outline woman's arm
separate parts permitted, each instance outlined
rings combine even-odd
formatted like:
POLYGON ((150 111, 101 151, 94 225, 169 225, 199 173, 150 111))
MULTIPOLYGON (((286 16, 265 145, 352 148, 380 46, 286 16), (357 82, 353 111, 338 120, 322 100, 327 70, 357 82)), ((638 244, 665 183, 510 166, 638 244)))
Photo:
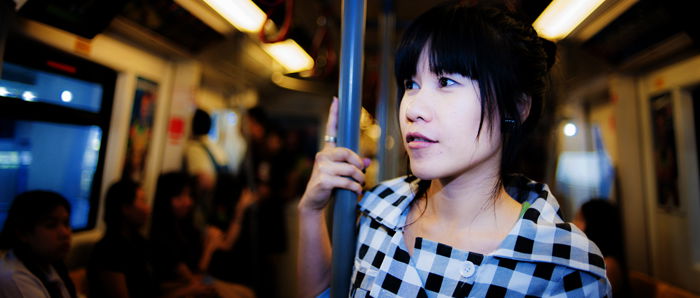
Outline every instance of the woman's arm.
POLYGON ((299 207, 299 229, 300 233, 299 237, 298 270, 298 275, 300 282, 299 293, 301 297, 314 297, 319 294, 330 285, 331 257, 331 246, 324 211, 305 210, 299 207))
MULTIPOLYGON (((365 177, 362 171, 368 163, 352 151, 346 148, 335 147, 335 143, 326 142, 322 150, 317 154, 310 179, 298 206, 299 218, 299 241, 298 264, 299 290, 300 297, 313 297, 319 294, 330 285, 331 259, 331 248, 324 210, 330 198, 333 189, 340 188, 353 191, 361 195, 365 177)), ((335 98, 330 108, 326 132, 328 136, 336 136, 338 102, 335 98)))
POLYGON ((254 203, 257 202, 258 198, 253 192, 248 189, 244 189, 238 202, 235 209, 235 213, 231 221, 221 244, 219 248, 224 250, 228 250, 232 248, 239 236, 241 231, 242 225, 246 210, 254 203))
POLYGON ((236 242, 240 235, 246 210, 254 203, 257 201, 258 197, 246 188, 242 193, 237 205, 236 206, 234 215, 230 222, 225 234, 221 232, 221 230, 212 226, 207 227, 205 236, 204 247, 200 260, 197 267, 203 272, 207 269, 213 255, 216 250, 230 250, 236 242))

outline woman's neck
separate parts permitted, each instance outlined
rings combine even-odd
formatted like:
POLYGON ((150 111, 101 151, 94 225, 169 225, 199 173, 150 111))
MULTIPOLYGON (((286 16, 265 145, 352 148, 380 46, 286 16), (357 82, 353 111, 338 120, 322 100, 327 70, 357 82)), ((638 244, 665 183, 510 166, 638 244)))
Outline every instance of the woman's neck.
POLYGON ((491 175, 465 175, 452 179, 436 179, 432 181, 427 191, 427 195, 425 215, 429 218, 437 219, 441 222, 449 223, 456 227, 463 227, 472 226, 480 222, 479 218, 481 214, 492 214, 499 202, 505 192, 502 186, 497 186, 499 182, 499 177, 496 173, 491 175))

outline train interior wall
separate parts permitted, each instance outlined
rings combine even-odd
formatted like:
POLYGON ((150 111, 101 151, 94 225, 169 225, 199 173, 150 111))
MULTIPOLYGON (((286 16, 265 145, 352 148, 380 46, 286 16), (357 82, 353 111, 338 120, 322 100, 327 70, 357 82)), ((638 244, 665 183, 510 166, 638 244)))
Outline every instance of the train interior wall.
MULTIPOLYGON (((564 193, 559 197, 570 221, 581 203, 592 196, 609 196, 621 206, 628 262, 630 268, 700 295, 700 219, 700 184, 695 117, 693 105, 700 105, 697 89, 700 85, 700 55, 696 55, 649 69, 633 71, 618 71, 603 67, 585 70, 583 75, 572 73, 566 65, 560 67, 559 78, 554 81, 564 86, 555 91, 558 97, 566 99, 554 111, 560 120, 553 131, 547 182, 564 193), (677 179, 667 180, 677 184, 678 203, 668 203, 660 198, 657 177, 658 168, 654 132, 654 106, 661 95, 667 96, 671 111, 672 131, 675 135, 678 170, 677 179), (558 170, 563 155, 586 157, 602 145, 614 170, 614 181, 608 194, 590 193, 584 188, 566 184, 571 181, 559 177, 558 170), (578 133, 570 138, 562 134, 561 129, 565 122, 577 123, 578 133)), ((188 139, 190 117, 196 106, 211 111, 226 109, 234 111, 258 105, 263 106, 271 116, 310 119, 318 123, 317 129, 322 131, 330 96, 291 91, 271 93, 254 85, 240 86, 233 93, 226 85, 238 85, 234 77, 219 77, 209 74, 210 63, 193 57, 165 55, 136 42, 101 33, 91 40, 30 20, 22 20, 17 28, 20 33, 49 45, 106 66, 118 72, 102 184, 102 196, 108 186, 120 177, 124 161, 129 122, 137 81, 141 78, 157 83, 158 88, 152 138, 142 182, 148 198, 152 200, 158 174, 180 169, 184 145, 188 139), (177 131, 171 129, 174 121, 184 129, 177 131)), ((85 262, 85 250, 102 235, 104 228, 100 215, 94 229, 77 233, 74 237, 75 249, 70 259, 77 264, 85 262)), ((288 258, 281 262, 285 265, 289 293, 293 293, 294 247, 292 243, 288 258)), ((576 51, 559 54, 560 63, 582 58, 576 51)), ((294 208, 289 210, 289 233, 294 235, 294 208)))

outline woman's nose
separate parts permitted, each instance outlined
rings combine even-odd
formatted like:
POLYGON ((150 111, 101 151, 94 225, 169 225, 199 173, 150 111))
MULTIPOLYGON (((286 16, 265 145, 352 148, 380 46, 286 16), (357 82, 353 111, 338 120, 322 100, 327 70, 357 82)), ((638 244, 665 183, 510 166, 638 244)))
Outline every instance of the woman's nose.
POLYGON ((412 95, 409 100, 407 98, 406 117, 409 122, 419 122, 421 121, 428 122, 432 120, 432 111, 430 107, 429 96, 426 91, 420 90, 416 93, 412 95))
POLYGON ((67 224, 65 225, 61 225, 59 229, 59 232, 62 237, 67 237, 71 235, 72 231, 71 226, 67 224))

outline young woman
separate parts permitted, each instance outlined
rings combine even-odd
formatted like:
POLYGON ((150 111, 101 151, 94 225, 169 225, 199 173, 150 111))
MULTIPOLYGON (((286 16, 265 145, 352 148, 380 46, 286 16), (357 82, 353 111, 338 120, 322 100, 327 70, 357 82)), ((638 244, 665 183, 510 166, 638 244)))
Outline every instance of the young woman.
POLYGON ((110 186, 105 197, 105 210, 104 217, 106 225, 106 231, 103 237, 94 247, 87 270, 90 297, 157 297, 161 292, 152 272, 152 256, 148 241, 141 234, 141 230, 147 223, 151 210, 144 193, 139 184, 129 179, 125 179, 117 182, 110 186))
POLYGON ((71 247, 70 206, 66 199, 57 193, 45 191, 31 191, 19 195, 15 198, 9 210, 0 238, 0 293, 0 297, 44 297, 59 298, 76 297, 75 290, 63 262, 71 247))
POLYGON ((192 218, 194 202, 190 194, 192 182, 188 175, 181 173, 170 173, 159 176, 154 203, 154 213, 151 225, 150 236, 154 249, 158 253, 154 255, 155 265, 154 269, 161 280, 170 282, 195 280, 195 274, 200 271, 199 261, 202 254, 202 239, 200 231, 195 228, 192 218))
MULTIPOLYGON (((507 175, 522 134, 533 126, 538 117, 550 64, 541 42, 533 28, 504 9, 482 4, 472 5, 451 1, 434 8, 417 18, 404 34, 398 49, 395 68, 400 98, 399 121, 412 175, 384 182, 366 193, 359 205, 360 215, 351 296, 457 297, 550 296, 607 296, 610 292, 601 253, 582 232, 558 216, 558 205, 547 186, 519 176, 507 175)), ((361 194, 366 162, 350 150, 327 143, 317 156, 312 175, 299 205, 300 219, 300 275, 302 296, 307 297, 321 294, 329 285, 331 248, 323 211, 334 188, 345 188, 361 194)), ((335 136, 338 104, 335 100, 330 109, 327 135, 335 136)))

